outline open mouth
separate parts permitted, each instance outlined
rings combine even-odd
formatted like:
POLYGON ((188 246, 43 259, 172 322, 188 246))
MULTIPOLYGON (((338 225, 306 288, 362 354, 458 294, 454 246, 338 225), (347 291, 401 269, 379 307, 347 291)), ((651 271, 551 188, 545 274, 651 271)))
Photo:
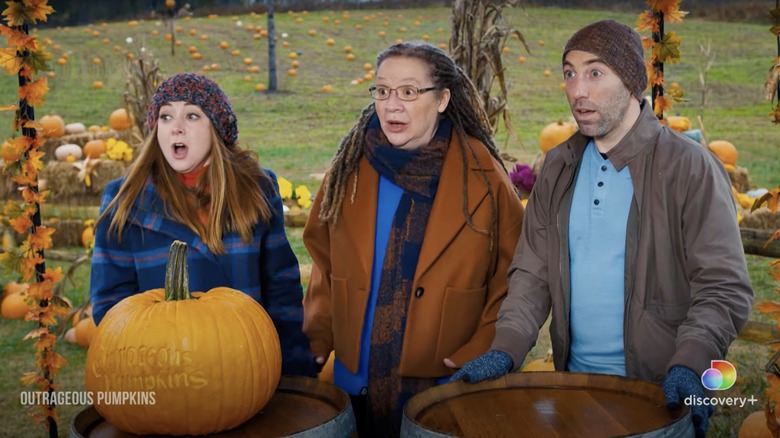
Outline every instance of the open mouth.
POLYGON ((173 146, 173 156, 177 158, 182 158, 187 155, 186 154, 187 152, 187 148, 186 144, 182 143, 175 143, 171 146, 173 146))

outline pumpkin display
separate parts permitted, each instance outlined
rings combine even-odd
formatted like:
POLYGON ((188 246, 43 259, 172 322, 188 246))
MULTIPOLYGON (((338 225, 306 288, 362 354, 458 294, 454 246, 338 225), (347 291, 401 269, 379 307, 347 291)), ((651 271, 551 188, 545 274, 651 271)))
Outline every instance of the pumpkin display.
POLYGON ((105 141, 101 139, 94 139, 96 140, 91 140, 84 144, 83 149, 83 153, 88 157, 94 159, 99 158, 101 154, 106 153, 107 147, 105 141))
POLYGON ((723 140, 716 140, 709 143, 708 147, 724 165, 728 164, 729 165, 735 166, 737 161, 738 155, 737 149, 731 142, 723 140))
POLYGON ((539 141, 541 151, 546 154, 549 150, 568 139, 578 129, 576 125, 568 122, 558 121, 547 125, 540 133, 539 141))
POLYGON ((125 108, 120 108, 114 111, 113 111, 109 118, 109 126, 113 129, 117 131, 121 131, 126 130, 132 127, 134 122, 132 117, 125 108))
POLYGON ((754 412, 747 416, 743 421, 738 433, 738 438, 772 438, 773 436, 767 425, 766 413, 763 410, 754 412))
POLYGON ((41 136, 48 138, 57 138, 63 136, 65 132, 65 125, 63 120, 60 116, 56 115, 46 115, 41 118, 40 122, 41 126, 41 136))
POLYGON ((81 159, 83 155, 83 152, 81 146, 74 144, 64 144, 57 147, 54 152, 55 158, 59 161, 67 161, 68 157, 72 157, 76 160, 81 159))
POLYGON ((155 405, 110 405, 96 400, 95 408, 108 423, 121 430, 137 434, 203 435, 234 428, 254 416, 270 399, 276 390, 281 374, 281 353, 278 335, 272 321, 263 308, 246 293, 226 287, 219 287, 204 292, 189 292, 185 242, 175 241, 171 246, 166 271, 164 288, 150 290, 125 298, 108 311, 101 323, 87 353, 85 386, 88 391, 154 391, 155 405))

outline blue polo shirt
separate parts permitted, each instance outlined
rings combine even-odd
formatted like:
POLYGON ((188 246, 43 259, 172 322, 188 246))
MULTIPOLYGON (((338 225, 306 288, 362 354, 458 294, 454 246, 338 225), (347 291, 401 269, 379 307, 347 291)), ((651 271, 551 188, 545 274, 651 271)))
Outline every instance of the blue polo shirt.
POLYGON ((629 211, 633 197, 633 188, 628 165, 619 171, 598 152, 592 139, 585 150, 575 185, 569 221, 569 233, 568 238, 570 258, 571 303, 570 320, 571 344, 569 361, 567 365, 569 371, 620 375, 625 377, 625 362, 623 332, 625 291, 624 282, 626 232, 629 211))

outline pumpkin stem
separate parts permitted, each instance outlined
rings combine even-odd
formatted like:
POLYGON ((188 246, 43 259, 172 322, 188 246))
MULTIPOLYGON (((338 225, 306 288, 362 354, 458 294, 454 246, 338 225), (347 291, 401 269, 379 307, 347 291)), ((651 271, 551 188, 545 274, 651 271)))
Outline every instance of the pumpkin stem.
POLYGON ((187 261, 187 244, 177 240, 172 243, 169 252, 169 259, 166 265, 165 286, 165 300, 168 301, 192 299, 189 289, 187 261))

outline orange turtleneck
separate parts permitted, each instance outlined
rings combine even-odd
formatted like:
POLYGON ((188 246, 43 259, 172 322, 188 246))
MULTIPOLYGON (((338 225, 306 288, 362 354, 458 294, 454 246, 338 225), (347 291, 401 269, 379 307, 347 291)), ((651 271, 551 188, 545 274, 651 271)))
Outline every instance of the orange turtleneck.
MULTIPOLYGON (((177 173, 177 178, 187 187, 191 189, 195 189, 199 178, 208 168, 208 164, 186 173, 177 173)), ((199 220, 205 225, 208 220, 208 205, 203 208, 199 208, 197 212, 199 220)), ((206 188, 206 192, 208 193, 208 188, 206 188)))

